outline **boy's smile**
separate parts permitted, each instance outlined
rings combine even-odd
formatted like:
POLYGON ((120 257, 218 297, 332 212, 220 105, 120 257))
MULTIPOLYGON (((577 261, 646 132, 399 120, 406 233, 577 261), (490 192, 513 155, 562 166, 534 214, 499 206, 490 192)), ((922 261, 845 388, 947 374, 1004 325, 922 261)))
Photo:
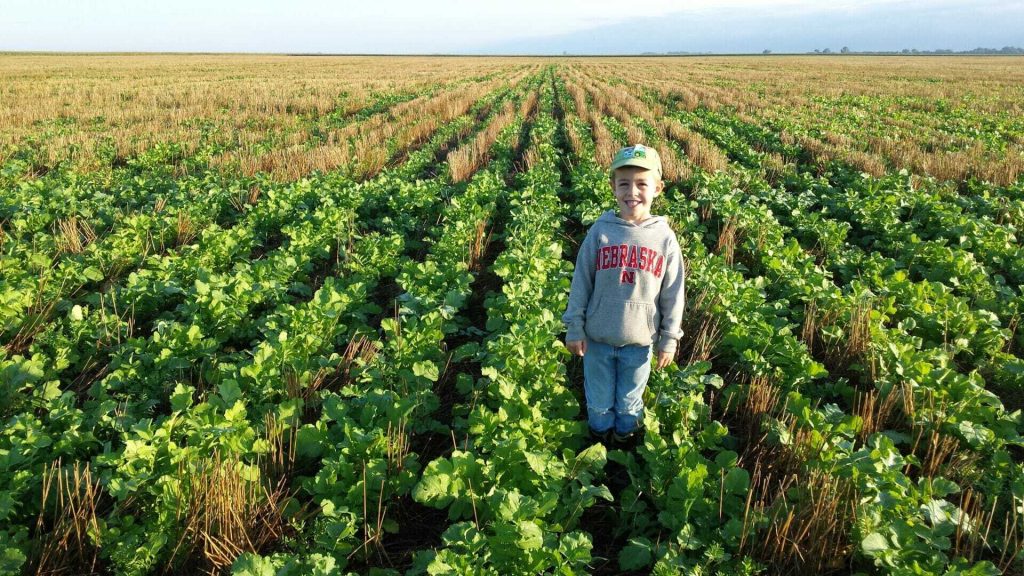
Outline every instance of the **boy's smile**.
POLYGON ((634 166, 625 166, 615 170, 614 176, 611 183, 620 211, 620 218, 635 223, 640 223, 650 217, 650 211, 653 201, 661 192, 664 185, 654 171, 634 166))

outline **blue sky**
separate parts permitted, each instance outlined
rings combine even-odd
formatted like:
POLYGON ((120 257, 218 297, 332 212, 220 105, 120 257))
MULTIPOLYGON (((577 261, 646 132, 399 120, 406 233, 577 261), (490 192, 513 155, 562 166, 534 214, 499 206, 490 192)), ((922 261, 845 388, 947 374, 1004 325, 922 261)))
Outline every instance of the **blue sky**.
POLYGON ((87 51, 323 52, 328 53, 596 53, 613 54, 674 51, 711 52, 809 51, 815 48, 881 50, 1024 46, 1024 0, 867 0, 862 1, 758 0, 690 1, 522 0, 512 3, 463 0, 416 1, 396 0, 362 2, 311 0, 286 2, 262 0, 185 0, 140 2, 119 0, 0 0, 0 50, 87 51))

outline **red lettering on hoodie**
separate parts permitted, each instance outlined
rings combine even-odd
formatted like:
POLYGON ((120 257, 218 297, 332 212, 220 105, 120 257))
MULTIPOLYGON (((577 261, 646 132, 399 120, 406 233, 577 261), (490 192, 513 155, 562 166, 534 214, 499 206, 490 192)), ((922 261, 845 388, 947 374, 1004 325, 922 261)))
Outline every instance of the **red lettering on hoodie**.
MULTIPOLYGON (((652 273, 656 277, 661 277, 664 263, 664 256, 654 249, 643 246, 622 244, 615 246, 605 246, 598 248, 595 269, 599 271, 614 268, 639 270, 652 273)), ((627 281, 628 276, 623 273, 620 277, 620 281, 627 281)))

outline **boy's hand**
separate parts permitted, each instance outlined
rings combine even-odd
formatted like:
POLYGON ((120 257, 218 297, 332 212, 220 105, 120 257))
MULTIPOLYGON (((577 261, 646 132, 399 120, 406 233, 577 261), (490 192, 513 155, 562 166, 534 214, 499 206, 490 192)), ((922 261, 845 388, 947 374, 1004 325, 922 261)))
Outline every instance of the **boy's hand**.
POLYGON ((658 358, 656 366, 658 370, 662 369, 666 367, 672 363, 674 359, 674 353, 672 352, 658 351, 658 358))
POLYGON ((567 341, 566 344, 567 349, 574 355, 581 356, 581 357, 585 355, 587 346, 585 340, 577 340, 573 341, 567 341))

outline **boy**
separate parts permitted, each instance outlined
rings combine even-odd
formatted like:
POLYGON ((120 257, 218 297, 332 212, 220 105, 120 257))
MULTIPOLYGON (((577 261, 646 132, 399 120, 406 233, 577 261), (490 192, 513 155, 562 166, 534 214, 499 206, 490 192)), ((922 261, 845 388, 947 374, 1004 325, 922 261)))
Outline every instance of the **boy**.
POLYGON ((635 435, 642 421, 643 407, 642 397, 651 369, 652 345, 657 347, 657 368, 662 369, 672 363, 681 331, 681 323, 684 306, 684 270, 677 239, 665 218, 650 215, 651 204, 664 188, 660 158, 654 149, 639 144, 619 149, 611 165, 610 182, 620 211, 606 211, 590 228, 579 251, 571 286, 568 307, 562 319, 567 326, 566 345, 570 352, 583 357, 585 389, 591 434, 607 443, 611 435, 619 444, 635 435))

